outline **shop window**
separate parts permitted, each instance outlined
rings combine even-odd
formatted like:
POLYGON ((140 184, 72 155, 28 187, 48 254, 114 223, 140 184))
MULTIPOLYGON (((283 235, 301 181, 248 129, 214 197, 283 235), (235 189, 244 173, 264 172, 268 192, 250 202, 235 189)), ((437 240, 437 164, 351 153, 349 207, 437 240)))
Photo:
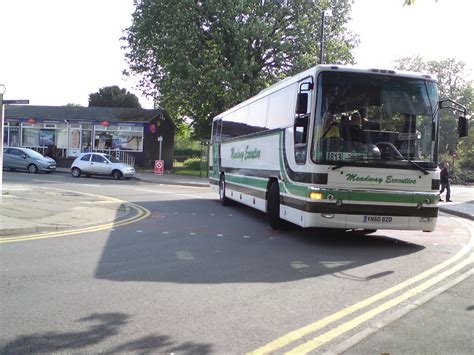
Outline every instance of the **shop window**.
POLYGON ((87 152, 91 151, 92 141, 92 131, 90 130, 82 130, 81 144, 82 152, 87 152))
POLYGON ((18 147, 20 144, 20 131, 19 124, 17 123, 10 123, 9 132, 9 137, 8 145, 11 147, 18 147))
POLYGON ((30 125, 25 127, 25 125, 23 125, 22 134, 22 146, 29 147, 38 147, 39 145, 39 135, 40 131, 38 128, 34 128, 30 125))

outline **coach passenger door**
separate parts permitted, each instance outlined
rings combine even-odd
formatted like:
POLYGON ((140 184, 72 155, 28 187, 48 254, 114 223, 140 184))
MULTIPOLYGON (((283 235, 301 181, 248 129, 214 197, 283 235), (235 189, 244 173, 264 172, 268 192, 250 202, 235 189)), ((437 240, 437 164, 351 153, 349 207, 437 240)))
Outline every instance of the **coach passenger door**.
POLYGON ((308 136, 311 111, 311 93, 314 85, 311 77, 308 77, 298 83, 298 90, 295 113, 294 126, 294 146, 295 162, 298 164, 305 164, 307 157, 308 136))

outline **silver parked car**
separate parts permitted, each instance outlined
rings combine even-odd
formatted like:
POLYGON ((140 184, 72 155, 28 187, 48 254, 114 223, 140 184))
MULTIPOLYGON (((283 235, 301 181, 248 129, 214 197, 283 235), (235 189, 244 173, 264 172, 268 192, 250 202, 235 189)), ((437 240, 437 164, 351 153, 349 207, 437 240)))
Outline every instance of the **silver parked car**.
POLYGON ((135 176, 135 169, 131 166, 120 161, 116 158, 110 155, 102 153, 81 153, 74 161, 71 166, 71 172, 73 177, 80 177, 82 173, 87 176, 94 175, 106 175, 113 176, 117 181, 123 177, 128 178, 135 176))
POLYGON ((3 149, 3 167, 9 169, 13 171, 19 169, 27 170, 31 173, 37 173, 38 171, 51 172, 56 170, 56 162, 53 158, 46 157, 39 153, 33 150, 28 148, 14 147, 8 147, 3 149))

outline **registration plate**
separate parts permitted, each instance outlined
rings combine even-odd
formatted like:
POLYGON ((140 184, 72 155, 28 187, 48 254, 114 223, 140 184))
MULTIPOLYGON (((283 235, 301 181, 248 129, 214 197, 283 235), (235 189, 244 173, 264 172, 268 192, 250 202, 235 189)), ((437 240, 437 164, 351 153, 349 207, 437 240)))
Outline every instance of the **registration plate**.
POLYGON ((392 219, 394 219, 390 216, 364 216, 364 223, 392 223, 392 219))

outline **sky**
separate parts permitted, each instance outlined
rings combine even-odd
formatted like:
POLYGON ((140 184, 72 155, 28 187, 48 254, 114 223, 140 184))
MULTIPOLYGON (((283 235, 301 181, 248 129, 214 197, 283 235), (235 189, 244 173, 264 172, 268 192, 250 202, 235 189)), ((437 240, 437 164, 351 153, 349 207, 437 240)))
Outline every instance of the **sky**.
MULTIPOLYGON (((143 108, 153 108, 153 101, 142 96, 136 88, 138 78, 123 77, 122 72, 127 66, 121 46, 125 44, 119 40, 124 30, 131 25, 131 15, 134 11, 133 0, 0 0, 0 84, 4 84, 6 88, 4 99, 29 99, 31 105, 64 105, 72 103, 88 106, 88 95, 106 86, 117 85, 137 95, 143 108)), ((465 62, 474 72, 474 49, 472 45, 474 4, 473 0, 417 0, 414 6, 403 6, 403 0, 353 0, 352 20, 348 26, 351 31, 359 35, 360 44, 353 52, 358 65, 374 68, 393 68, 395 58, 420 55, 429 60, 439 60, 452 57, 465 62)))

